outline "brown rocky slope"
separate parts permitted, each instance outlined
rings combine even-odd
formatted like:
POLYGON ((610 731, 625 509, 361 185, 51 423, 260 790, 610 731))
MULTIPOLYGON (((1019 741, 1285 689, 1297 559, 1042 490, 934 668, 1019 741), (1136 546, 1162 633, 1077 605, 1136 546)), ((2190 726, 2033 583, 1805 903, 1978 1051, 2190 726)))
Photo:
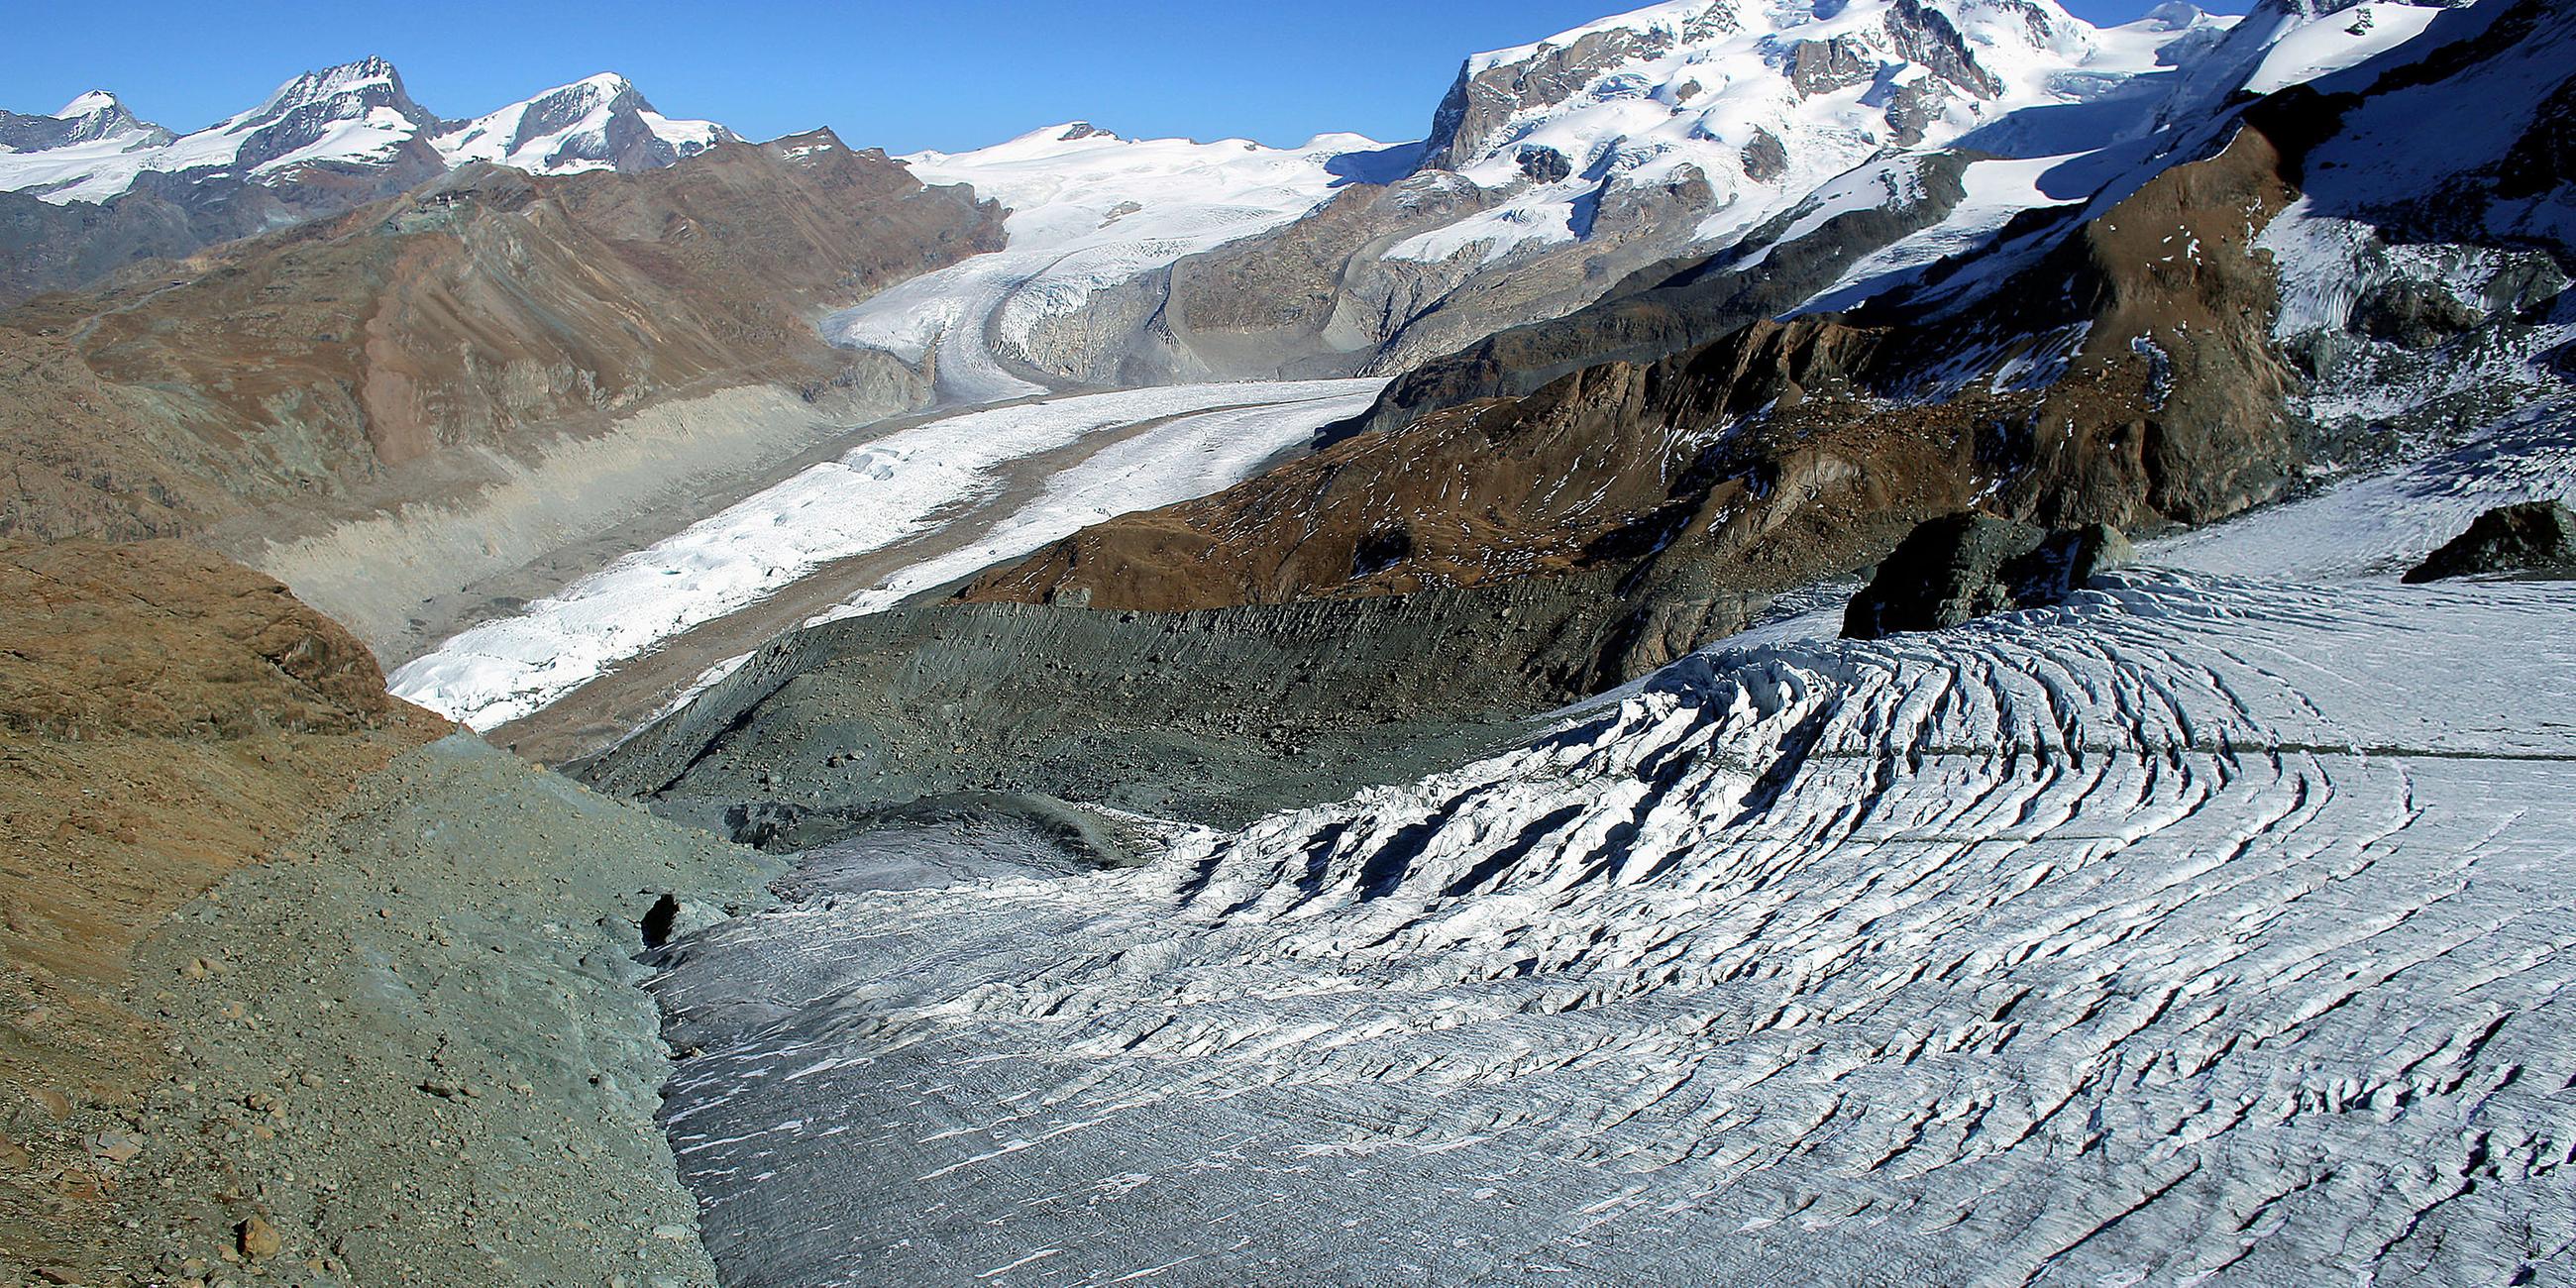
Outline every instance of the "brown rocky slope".
POLYGON ((671 1057, 634 957, 662 937, 759 901, 774 864, 573 787, 389 697, 367 649, 272 581, 181 542, 0 544, 0 826, 13 838, 0 852, 0 1283, 397 1285, 714 1284, 690 1199, 654 1119, 671 1057))

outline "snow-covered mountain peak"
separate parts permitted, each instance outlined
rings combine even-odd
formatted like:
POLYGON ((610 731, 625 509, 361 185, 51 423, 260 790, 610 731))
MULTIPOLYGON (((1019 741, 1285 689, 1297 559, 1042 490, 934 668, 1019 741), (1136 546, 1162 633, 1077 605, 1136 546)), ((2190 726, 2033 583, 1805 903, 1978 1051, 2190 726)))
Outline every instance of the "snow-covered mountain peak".
POLYGON ((383 58, 371 56, 344 64, 302 74, 279 86, 260 106, 233 117, 218 129, 238 133, 285 120, 300 113, 308 120, 336 121, 361 119, 371 112, 385 110, 424 125, 437 119, 409 98, 396 67, 383 58))
POLYGON ((0 112, 0 153, 30 153, 102 145, 111 150, 153 146, 169 141, 170 133, 133 115, 112 93, 94 89, 78 95, 55 112, 41 116, 0 112))
MULTIPOLYGON (((2124 28, 2096 29, 2045 0, 1681 0, 1603 19, 1532 44, 1470 57, 1436 115, 1421 168, 1448 171, 1511 197, 1475 218, 1424 235, 1397 250, 1402 257, 1439 261, 1479 246, 1488 258, 1586 236, 1591 212, 1621 189, 1708 193, 1704 237, 1721 240, 1747 231, 1836 176, 1891 150, 1941 148, 1977 131, 1981 148, 2015 154, 2054 141, 1988 129, 2023 109, 2101 102, 2165 66, 2168 45, 2210 43, 2213 20, 2186 5, 2124 28)), ((2154 100, 2140 92, 2142 119, 2154 100)))
POLYGON ((122 110, 122 104, 113 94, 103 90, 93 89, 77 96, 52 114, 56 119, 71 120, 80 120, 108 112, 122 110))
POLYGON ((0 113, 0 190, 31 191, 53 202, 102 202, 121 196, 150 174, 239 179, 276 187, 316 174, 364 178, 360 191, 398 191, 456 166, 482 161, 549 175, 607 168, 630 171, 669 165, 737 137, 715 122, 666 118, 621 74, 602 72, 468 121, 446 121, 411 98, 395 65, 376 56, 298 75, 273 90, 259 105, 193 134, 178 136, 138 120, 106 91, 85 92, 51 117, 0 113))
POLYGON ((451 166, 477 161, 507 165, 534 173, 558 174, 600 169, 639 170, 670 164, 737 137, 711 120, 677 120, 664 116, 622 75, 604 71, 474 119, 444 126, 430 142, 451 166))
POLYGON ((1465 67, 1470 77, 1501 67, 1530 63, 1552 52, 1587 44, 1617 44, 1632 48, 1655 47, 1668 48, 1673 44, 1737 29, 1733 7, 1724 0, 1672 0, 1604 18, 1525 45, 1471 55, 1465 67))
POLYGON ((2136 20, 2134 24, 2145 24, 2154 29, 2170 31, 2182 31, 2208 23, 2212 17, 2207 11, 2184 0, 2170 0, 2153 8, 2136 20))

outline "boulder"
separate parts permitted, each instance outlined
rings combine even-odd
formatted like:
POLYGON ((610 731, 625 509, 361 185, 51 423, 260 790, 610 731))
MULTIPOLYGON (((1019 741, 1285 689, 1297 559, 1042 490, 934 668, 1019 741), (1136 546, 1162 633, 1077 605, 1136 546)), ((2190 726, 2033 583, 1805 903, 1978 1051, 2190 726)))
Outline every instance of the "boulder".
POLYGON ((2531 573, 2576 576, 2576 513, 2558 501, 2536 501, 2496 507, 2479 516, 2464 533, 2434 552, 2402 579, 2411 584, 2482 574, 2531 573))
POLYGON ((1977 513, 1958 513, 1920 523, 1879 566, 1869 585, 1850 602, 1843 630, 1845 638, 1872 639, 1901 632, 1945 629, 1991 613, 2056 604, 2095 575, 2129 563, 2135 551, 2117 529, 2099 524, 2053 532, 2015 521, 1977 513))

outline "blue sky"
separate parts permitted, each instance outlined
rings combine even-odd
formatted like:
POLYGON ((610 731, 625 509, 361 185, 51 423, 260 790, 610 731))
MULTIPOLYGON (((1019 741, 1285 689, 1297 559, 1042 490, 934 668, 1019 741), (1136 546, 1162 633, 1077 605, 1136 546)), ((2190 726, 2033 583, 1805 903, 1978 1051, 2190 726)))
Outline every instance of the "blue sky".
MULTIPOLYGON (((854 145, 903 150, 976 147, 1055 121, 1083 118, 1130 136, 1250 137, 1285 145, 1325 130, 1352 130, 1392 141, 1418 137, 1464 54, 1529 42, 1645 0, 1316 0, 1287 4, 1149 0, 1110 4, 1029 3, 1024 0, 832 0, 737 4, 628 0, 611 3, 323 3, 258 0, 127 0, 97 9, 65 2, 16 6, 0 49, 0 108, 47 112, 92 86, 118 92, 139 114, 184 132, 248 107, 295 73, 376 53, 395 61, 415 98, 446 116, 469 116, 600 70, 625 72, 665 113, 716 119, 759 139, 828 124, 854 145)), ((2070 0, 2067 7, 2095 22, 2130 20, 2151 0, 2070 0)), ((2241 12, 2246 0, 2203 1, 2204 7, 2241 12)))

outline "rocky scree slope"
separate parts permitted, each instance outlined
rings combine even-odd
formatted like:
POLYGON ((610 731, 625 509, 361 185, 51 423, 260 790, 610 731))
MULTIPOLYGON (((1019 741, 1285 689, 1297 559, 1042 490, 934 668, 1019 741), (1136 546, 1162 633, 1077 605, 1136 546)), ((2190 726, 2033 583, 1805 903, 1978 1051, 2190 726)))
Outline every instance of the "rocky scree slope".
POLYGON ((317 1285, 715 1282, 667 1144, 652 1122, 670 1060, 633 956, 666 938, 766 900, 767 861, 577 789, 390 697, 365 646, 272 581, 179 541, 118 545, 0 542, 0 783, 0 1009, 0 1281, 38 1283, 290 1282, 317 1285))
POLYGON ((271 581, 181 542, 119 546, 77 541, 46 545, 0 540, 0 742, 0 910, 0 1216, 0 1260, 25 1273, 134 1257, 133 1240, 114 1217, 124 1199, 149 1189, 150 1172, 132 1169, 129 1115, 168 1066, 164 1029, 134 996, 133 954, 172 912, 240 866, 259 862, 395 755, 447 732, 445 721, 390 698, 364 645, 271 581))
POLYGON ((414 102, 392 64, 372 58, 297 76, 253 108, 185 136, 136 119, 113 95, 93 90, 49 117, 0 112, 0 305, 47 290, 79 288, 144 259, 178 257, 221 242, 340 212, 408 189, 449 169, 480 160, 551 175, 604 168, 628 172, 666 166, 736 137, 718 124, 665 118, 624 78, 603 73, 468 121, 446 121, 414 102))
POLYGON ((402 656, 419 604, 633 512, 679 505, 714 482, 786 458, 835 426, 917 406, 929 390, 897 365, 828 347, 811 325, 828 307, 997 244, 999 211, 962 190, 924 188, 895 164, 819 132, 763 145, 724 143, 684 164, 634 175, 591 173, 549 178, 475 164, 399 198, 226 248, 194 277, 52 298, 0 315, 0 447, 15 488, 0 504, 0 532, 39 538, 186 535, 274 572, 389 655, 402 656))
MULTIPOLYGON (((743 839, 786 831, 804 843, 858 829, 872 811, 965 792, 1029 793, 1098 804, 1117 812, 1232 826, 1269 811, 1328 800, 1511 740, 1532 716, 1589 693, 1600 655, 1613 651, 1635 600, 1609 577, 1594 575, 1404 596, 1177 613, 1101 612, 1061 606, 924 604, 808 628, 783 636, 680 709, 571 771, 600 790, 648 802, 656 812, 743 839)), ((1752 597, 1712 594, 1702 611, 1732 627, 1753 619, 1752 597)))

